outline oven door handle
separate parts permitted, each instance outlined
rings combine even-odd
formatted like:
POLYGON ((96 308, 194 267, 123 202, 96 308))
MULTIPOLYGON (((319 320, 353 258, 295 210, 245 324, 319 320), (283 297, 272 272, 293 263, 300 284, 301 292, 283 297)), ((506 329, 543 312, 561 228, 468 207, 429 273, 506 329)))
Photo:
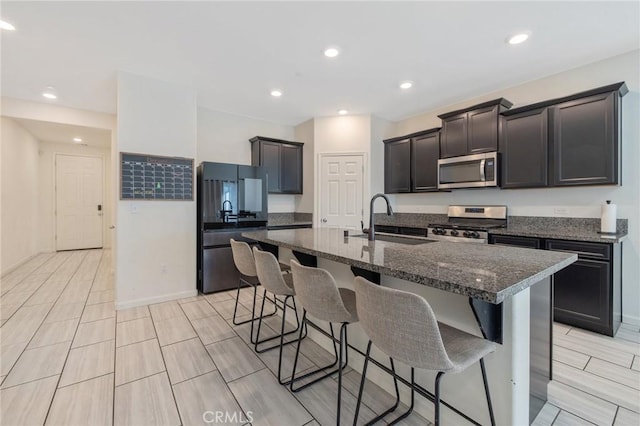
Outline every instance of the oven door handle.
POLYGON ((486 182, 485 165, 486 167, 486 159, 482 159, 480 162, 480 181, 482 182, 486 182))

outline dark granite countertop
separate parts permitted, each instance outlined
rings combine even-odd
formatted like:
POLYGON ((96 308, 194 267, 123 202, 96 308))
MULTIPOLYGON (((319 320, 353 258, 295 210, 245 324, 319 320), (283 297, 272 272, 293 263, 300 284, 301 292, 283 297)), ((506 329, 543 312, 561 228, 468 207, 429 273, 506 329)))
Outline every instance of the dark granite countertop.
POLYGON ((344 238, 342 229, 314 228, 308 229, 246 232, 242 236, 259 241, 276 245, 386 275, 494 303, 499 303, 569 265, 577 260, 577 255, 550 251, 536 251, 529 249, 468 243, 432 242, 419 245, 409 245, 380 241, 370 242, 365 238, 352 237, 344 238))

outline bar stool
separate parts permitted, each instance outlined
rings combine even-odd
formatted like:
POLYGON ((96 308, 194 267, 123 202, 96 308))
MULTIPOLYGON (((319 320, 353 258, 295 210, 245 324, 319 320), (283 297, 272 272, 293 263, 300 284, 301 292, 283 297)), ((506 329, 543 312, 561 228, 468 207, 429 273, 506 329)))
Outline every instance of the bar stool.
POLYGON ((358 315, 356 309, 356 298, 353 290, 338 287, 334 279, 329 272, 323 269, 303 266, 292 259, 291 264, 293 280, 297 298, 303 308, 302 324, 305 328, 309 325, 331 339, 334 347, 335 360, 329 365, 322 367, 298 377, 295 376, 302 338, 303 329, 301 327, 294 363, 290 386, 291 391, 296 392, 338 372, 337 410, 337 424, 340 425, 342 378, 343 369, 348 365, 348 347, 347 328, 348 324, 358 322, 358 315), (337 369, 330 371, 299 387, 294 387, 295 382, 331 368, 337 364, 337 369), (316 318, 330 323, 331 335, 309 320, 307 313, 316 318), (340 323, 339 352, 336 346, 336 340, 332 323, 340 323), (343 352, 345 361, 343 365, 343 352))
MULTIPOLYGON (((260 283, 256 271, 255 262, 251 248, 246 242, 230 239, 234 263, 240 274, 237 289, 233 318, 232 320, 234 325, 241 325, 251 322, 251 330, 250 339, 251 343, 255 343, 254 338, 254 321, 256 320, 255 311, 255 307, 257 295, 257 287, 260 283), (253 298, 251 318, 247 320, 237 321, 237 314, 240 291, 243 283, 253 287, 253 298)), ((277 305, 272 312, 264 317, 274 316, 277 311, 277 305)))
MULTIPOLYGON (((388 356, 411 367, 411 404, 409 410, 390 424, 394 424, 409 415, 413 409, 416 389, 423 395, 432 395, 414 381, 414 368, 437 371, 433 399, 435 407, 435 425, 440 425, 440 382, 444 374, 461 372, 476 362, 480 364, 491 423, 495 426, 495 422, 484 362, 484 357, 496 350, 497 344, 438 322, 427 300, 419 295, 377 285, 361 277, 355 277, 355 286, 357 307, 362 327, 369 337, 354 421, 356 425, 366 377, 372 343, 388 356)), ((367 424, 372 424, 394 410, 399 402, 397 398, 396 405, 367 424)), ((453 410, 474 424, 478 423, 456 409, 453 410)))
MULTIPOLYGON (((257 327, 256 340, 254 346, 256 353, 262 353, 272 349, 279 348, 278 377, 278 381, 282 386, 290 383, 283 380, 281 375, 283 346, 286 344, 296 343, 295 339, 284 344, 284 336, 297 332, 301 325, 297 313, 297 309, 295 299, 295 291, 293 287, 293 279, 291 274, 282 274, 278 261, 272 253, 254 247, 253 250, 257 275, 263 287, 265 288, 257 327), (267 290, 273 294, 275 301, 278 296, 285 298, 282 302, 282 318, 280 334, 264 340, 260 340, 260 334, 267 290), (285 330, 287 308, 293 309, 296 320, 296 328, 286 333, 285 330), (279 344, 260 349, 259 345, 273 339, 279 337, 279 344), (288 303, 290 299, 294 305, 290 306, 288 303)), ((301 339, 307 335, 298 337, 301 339)))

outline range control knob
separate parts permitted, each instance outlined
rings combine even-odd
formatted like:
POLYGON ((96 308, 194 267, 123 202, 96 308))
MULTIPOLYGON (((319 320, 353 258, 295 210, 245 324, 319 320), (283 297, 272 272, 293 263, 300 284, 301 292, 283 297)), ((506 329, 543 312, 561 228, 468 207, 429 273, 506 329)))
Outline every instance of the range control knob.
POLYGON ((455 237, 459 235, 459 232, 458 231, 454 229, 455 230, 451 230, 450 232, 450 235, 455 237))
POLYGON ((433 234, 438 235, 444 235, 445 233, 444 229, 440 228, 434 228, 432 232, 433 234))
POLYGON ((471 238, 475 238, 475 239, 479 238, 480 235, 479 234, 477 231, 473 231, 469 232, 469 234, 470 239, 471 238))
POLYGON ((464 237, 466 238, 470 238, 470 232, 468 231, 464 231, 463 234, 464 237))

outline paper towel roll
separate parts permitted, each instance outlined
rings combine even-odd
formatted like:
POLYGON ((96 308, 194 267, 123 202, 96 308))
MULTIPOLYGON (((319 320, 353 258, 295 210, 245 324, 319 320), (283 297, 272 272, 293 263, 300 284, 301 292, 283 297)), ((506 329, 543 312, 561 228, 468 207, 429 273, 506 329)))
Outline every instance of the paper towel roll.
POLYGON ((607 204, 602 205, 601 210, 601 233, 616 233, 617 226, 616 225, 617 209, 616 205, 607 200, 607 204))

